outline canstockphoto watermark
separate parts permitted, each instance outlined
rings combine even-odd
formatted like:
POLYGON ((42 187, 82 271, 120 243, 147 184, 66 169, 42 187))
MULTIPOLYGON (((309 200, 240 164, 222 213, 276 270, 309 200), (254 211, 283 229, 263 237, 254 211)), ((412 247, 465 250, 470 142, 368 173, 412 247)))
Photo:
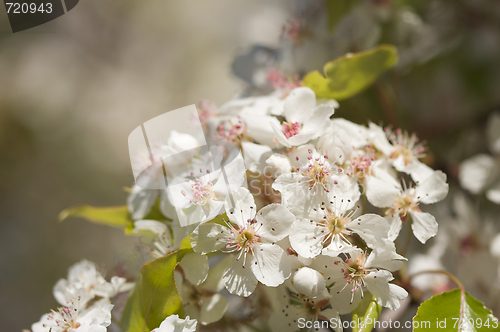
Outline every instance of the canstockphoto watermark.
POLYGON ((330 328, 334 329, 343 328, 361 328, 370 327, 373 329, 393 329, 404 328, 408 329, 412 328, 431 329, 447 329, 451 328, 456 329, 467 329, 471 328, 475 329, 480 328, 498 328, 499 324, 498 320, 495 318, 489 318, 485 319, 479 318, 475 319, 471 318, 462 318, 455 317, 439 319, 438 317, 435 321, 426 320, 424 321, 413 320, 415 321, 394 321, 390 319, 382 321, 376 320, 371 318, 367 318, 363 320, 346 320, 342 321, 337 318, 333 318, 328 321, 320 320, 307 320, 304 318, 299 318, 297 321, 299 329, 306 328, 310 329, 313 328, 330 328))
MULTIPOLYGON (((210 136, 209 129, 204 128, 195 105, 191 105, 165 113, 147 121, 133 130, 128 138, 129 153, 133 173, 136 185, 146 191, 158 190, 166 194, 170 198, 183 192, 182 188, 187 179, 196 181, 204 176, 220 171, 222 175, 220 179, 225 182, 226 192, 230 202, 234 202, 232 191, 237 187, 226 174, 226 169, 237 167, 244 168, 243 158, 239 148, 235 143, 223 141, 215 142, 210 136), (194 158, 198 163, 198 170, 186 175, 186 168, 194 158), (191 138, 171 141, 172 133, 180 137, 181 133, 189 133, 191 138)), ((191 221, 187 220, 181 208, 175 207, 174 209, 181 226, 187 226, 191 221)))
POLYGON ((4 4, 13 33, 31 28, 48 22, 63 15, 74 8, 78 4, 79 0, 4 0, 4 4))

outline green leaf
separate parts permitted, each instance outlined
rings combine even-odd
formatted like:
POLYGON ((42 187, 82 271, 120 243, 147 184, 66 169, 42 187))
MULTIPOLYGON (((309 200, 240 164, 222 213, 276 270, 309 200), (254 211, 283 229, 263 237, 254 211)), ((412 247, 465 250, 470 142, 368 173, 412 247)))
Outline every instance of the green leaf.
MULTIPOLYGON (((134 227, 134 223, 128 210, 127 206, 94 207, 89 205, 79 205, 64 210, 59 214, 58 218, 61 222, 70 217, 80 217, 92 222, 119 228, 123 228, 126 235, 137 235, 132 231, 134 227)), ((157 199, 150 212, 144 219, 163 221, 169 219, 162 215, 159 204, 159 199, 157 199)))
POLYGON ((152 261, 144 265, 141 269, 141 275, 135 287, 132 291, 129 297, 122 316, 121 327, 124 332, 148 332, 159 326, 162 321, 168 316, 174 314, 183 315, 183 306, 175 284, 174 273, 175 267, 190 250, 179 250, 161 258, 152 261))
POLYGON ((327 63, 324 67, 325 77, 317 71, 310 72, 302 79, 302 84, 312 89, 318 98, 331 98, 339 100, 350 98, 370 85, 384 72, 394 66, 397 62, 398 57, 397 50, 394 46, 388 45, 381 45, 370 50, 353 54, 349 54, 327 63))
POLYGON ((81 205, 63 210, 58 217, 60 221, 63 221, 69 217, 81 217, 95 223, 108 225, 113 227, 126 228, 132 224, 132 220, 130 218, 130 214, 126 206, 96 207, 88 205, 81 205))
POLYGON ((413 319, 413 331, 431 331, 441 332, 448 331, 477 332, 486 331, 491 332, 500 330, 498 319, 493 316, 492 312, 479 301, 466 292, 459 289, 455 289, 435 296, 423 302, 418 309, 416 316, 413 319))
POLYGON ((369 332, 373 329, 375 322, 378 318, 381 312, 382 308, 376 301, 371 294, 366 292, 365 297, 354 311, 351 313, 352 317, 353 327, 352 332, 369 332))

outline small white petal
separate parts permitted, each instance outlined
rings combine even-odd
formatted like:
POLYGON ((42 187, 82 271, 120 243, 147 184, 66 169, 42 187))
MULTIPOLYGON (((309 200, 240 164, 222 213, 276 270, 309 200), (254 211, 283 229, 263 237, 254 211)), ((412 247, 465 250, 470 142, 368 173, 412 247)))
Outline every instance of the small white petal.
POLYGON ((236 191, 232 193, 232 196, 226 198, 225 205, 226 213, 229 219, 234 223, 242 227, 246 226, 248 219, 253 220, 255 216, 256 212, 256 207, 253 196, 246 188, 242 187, 236 191), (232 204, 231 197, 234 203, 235 204, 234 209, 231 209, 232 204))
POLYGON ((314 92, 310 88, 304 87, 298 87, 291 91, 289 95, 286 98, 284 104, 284 110, 283 114, 288 122, 295 122, 304 123, 314 110, 316 106, 316 97, 314 92))
POLYGON ((268 242, 278 242, 288 235, 290 227, 295 220, 295 216, 291 213, 281 204, 270 204, 261 209, 256 216, 257 225, 261 225, 257 234, 264 240, 268 242))
POLYGON ((302 219, 298 219, 292 224, 289 237, 290 243, 292 247, 299 255, 307 258, 311 258, 316 256, 320 254, 323 248, 322 242, 324 238, 325 234, 321 232, 321 228, 317 226, 316 222, 311 222, 308 220, 302 219))
POLYGON ((284 282, 284 280, 290 277, 291 273, 290 261, 287 254, 280 246, 267 243, 264 243, 254 247, 254 256, 251 265, 251 269, 259 281, 265 285, 270 287, 274 287, 278 286, 284 282))
POLYGON ((445 198, 448 192, 448 185, 446 182, 446 174, 441 171, 435 171, 431 176, 423 180, 419 181, 416 187, 415 192, 417 197, 422 203, 427 204, 433 204, 445 198))
POLYGON ((242 147, 244 158, 246 168, 251 172, 263 171, 266 165, 266 161, 272 154, 272 150, 269 146, 257 144, 249 142, 242 142, 242 147))
POLYGON ((412 218, 412 222, 411 226, 415 236, 421 243, 425 243, 428 239, 436 235, 438 230, 438 224, 433 216, 429 213, 422 212, 418 212, 410 209, 410 214, 412 218))
POLYGON ((293 279, 293 284, 296 290, 300 293, 305 295, 309 297, 315 298, 321 296, 325 297, 328 296, 328 290, 327 292, 325 281, 321 273, 315 270, 308 267, 302 267, 294 274, 293 279))
POLYGON ((393 183, 382 180, 374 176, 366 176, 365 188, 366 190, 366 196, 369 202, 373 205, 380 208, 384 207, 388 207, 392 206, 397 197, 400 193, 401 188, 393 183))
POLYGON ((227 242, 227 238, 231 236, 228 228, 218 224, 212 223, 205 224, 201 224, 195 229, 191 235, 191 245, 194 251, 198 253, 203 254, 216 251, 222 248, 227 242))
POLYGON ((486 191, 486 197, 491 201, 497 204, 500 204, 500 182, 497 182, 490 188, 486 191))
POLYGON ((402 221, 399 214, 397 213, 393 216, 386 216, 387 221, 388 220, 390 227, 388 235, 388 240, 393 241, 398 237, 402 227, 402 221))
POLYGON ((396 310, 400 305, 400 301, 405 298, 408 294, 404 289, 398 286, 393 284, 389 284, 389 280, 390 281, 394 279, 392 275, 389 271, 381 270, 379 271, 371 272, 365 279, 366 284, 368 289, 376 299, 379 304, 392 310, 396 310))
MULTIPOLYGON (((249 266, 243 267, 243 260, 237 260, 235 259, 230 266, 225 272, 223 276, 224 283, 228 291, 232 294, 240 296, 246 297, 250 296, 253 292, 258 283, 257 279, 252 271, 249 266)), ((247 257, 248 260, 251 257, 247 257)), ((249 263, 247 260, 247 266, 249 263)))
POLYGON ((386 219, 378 215, 374 214, 366 214, 352 220, 347 226, 348 228, 352 230, 360 236, 366 243, 370 248, 374 248, 380 245, 383 241, 382 239, 387 237, 390 229, 389 224, 386 219))
POLYGON ((482 154, 468 159, 461 163, 460 167, 459 178, 461 186, 473 193, 476 194, 484 190, 498 175, 499 169, 497 160, 491 156, 482 154))

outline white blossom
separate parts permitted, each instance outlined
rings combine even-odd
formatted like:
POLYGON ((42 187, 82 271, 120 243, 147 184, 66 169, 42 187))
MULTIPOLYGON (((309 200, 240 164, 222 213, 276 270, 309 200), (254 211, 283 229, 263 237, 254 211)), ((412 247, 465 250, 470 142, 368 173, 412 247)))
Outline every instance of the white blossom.
POLYGON ((290 262, 285 251, 275 243, 288 235, 289 228, 295 218, 286 208, 279 204, 271 204, 256 212, 255 204, 253 197, 247 189, 241 188, 231 196, 235 201, 234 211, 229 208, 230 202, 226 199, 226 212, 229 218, 225 226, 212 223, 202 224, 194 231, 191 237, 191 243, 194 251, 203 254, 216 251, 220 249, 226 253, 236 253, 236 258, 223 276, 226 287, 230 293, 242 296, 250 296, 259 281, 267 286, 275 287, 283 283, 290 275, 290 262))

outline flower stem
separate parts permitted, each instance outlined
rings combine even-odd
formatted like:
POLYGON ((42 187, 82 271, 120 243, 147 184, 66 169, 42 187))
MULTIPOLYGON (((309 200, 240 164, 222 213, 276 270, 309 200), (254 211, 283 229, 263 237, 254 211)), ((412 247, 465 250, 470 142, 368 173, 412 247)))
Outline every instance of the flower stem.
POLYGON ((409 276, 409 280, 419 275, 426 274, 441 274, 445 275, 455 283, 459 289, 463 292, 465 292, 465 289, 463 285, 458 279, 457 277, 447 271, 443 270, 428 270, 426 271, 421 271, 413 274, 409 276))

